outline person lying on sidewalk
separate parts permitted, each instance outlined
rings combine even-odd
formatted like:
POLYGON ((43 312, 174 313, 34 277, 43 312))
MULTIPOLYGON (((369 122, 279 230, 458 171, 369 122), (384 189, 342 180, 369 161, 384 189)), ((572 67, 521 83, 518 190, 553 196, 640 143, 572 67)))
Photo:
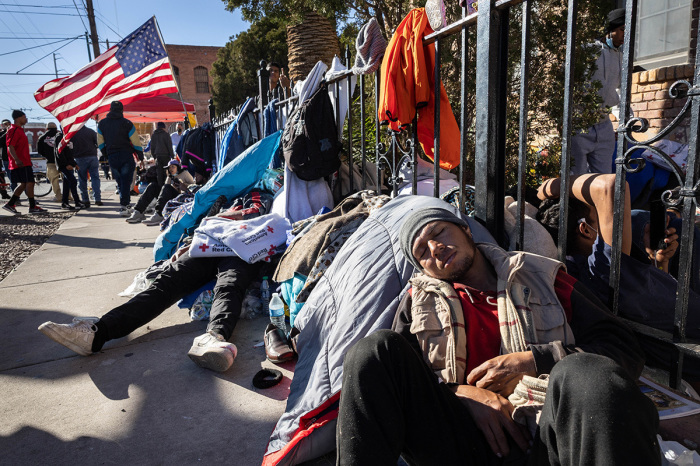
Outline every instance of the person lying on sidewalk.
MULTIPOLYGON (((635 382, 644 364, 636 336, 586 289, 565 272, 561 262, 528 253, 506 251, 492 244, 474 243, 468 223, 446 210, 433 208, 414 212, 404 222, 399 237, 402 252, 420 273, 411 280, 412 287, 399 306, 392 330, 380 330, 361 340, 346 354, 337 428, 337 464, 396 464, 400 454, 411 464, 513 464, 660 464, 660 454, 656 436, 659 416, 652 402, 641 393, 635 382), (512 419, 533 407, 514 409, 513 403, 529 405, 527 388, 532 385, 544 385, 544 399, 538 422, 528 430, 512 419)), ((536 419, 534 411, 524 419, 536 419)))
MULTIPOLYGON (((232 365, 237 353, 237 347, 229 341, 240 316, 244 295, 249 283, 263 272, 270 274, 274 268, 270 263, 262 261, 249 263, 235 255, 219 257, 191 257, 187 247, 179 250, 149 288, 99 318, 93 317, 75 317, 70 325, 45 322, 38 329, 51 339, 85 357, 99 351, 107 341, 123 337, 148 323, 182 298, 216 278, 214 294, 206 333, 195 338, 193 344, 187 354, 198 366, 221 372, 228 370, 232 365)), ((252 196, 263 200, 246 211, 247 218, 257 217, 269 211, 273 196, 252 196)))
MULTIPOLYGON (((587 174, 572 178, 569 204, 567 254, 567 269, 604 303, 608 304, 610 268, 612 249, 615 184, 615 174, 587 174)), ((654 259, 655 264, 644 263, 631 257, 633 241, 629 191, 627 192, 623 216, 622 249, 619 291, 619 316, 669 332, 673 333, 677 282, 668 272, 668 262, 678 249, 677 231, 673 227, 666 230, 665 249, 652 250, 649 246, 648 230, 645 241, 647 254, 654 259)), ((690 289, 686 336, 700 340, 700 295, 690 289)), ((670 367, 672 354, 666 348, 648 338, 641 341, 650 365, 670 367)), ((559 202, 545 202, 540 207, 538 219, 550 231, 556 243, 558 239, 559 211, 559 202)), ((700 390, 700 361, 687 356, 684 366, 684 378, 692 385, 700 390)), ((560 179, 554 178, 543 183, 538 190, 539 199, 560 199, 560 179)))
POLYGON ((132 214, 126 221, 129 223, 143 223, 150 226, 159 225, 163 220, 162 212, 167 202, 181 193, 186 191, 188 186, 194 183, 193 177, 187 170, 183 170, 179 161, 173 159, 167 164, 168 176, 162 188, 157 182, 150 182, 136 204, 132 214), (146 220, 145 212, 149 204, 157 197, 154 214, 146 220))

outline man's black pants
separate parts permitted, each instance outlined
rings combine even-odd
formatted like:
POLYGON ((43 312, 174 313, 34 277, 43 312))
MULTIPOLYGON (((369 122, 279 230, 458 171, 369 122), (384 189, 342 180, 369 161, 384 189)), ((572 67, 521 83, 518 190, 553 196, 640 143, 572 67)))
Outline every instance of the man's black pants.
POLYGON ((568 356, 556 364, 550 376, 549 389, 531 454, 526 457, 511 440, 511 455, 502 460, 493 454, 466 407, 445 385, 437 383, 434 375, 402 336, 387 330, 380 330, 357 343, 346 355, 337 427, 338 465, 396 465, 400 454, 410 465, 577 464, 595 465, 604 464, 660 464, 660 454, 656 438, 658 415, 654 406, 616 363, 604 356, 582 353, 568 356))
POLYGON ((180 299, 201 287, 214 278, 216 283, 207 331, 214 331, 229 340, 240 316, 242 303, 246 289, 259 270, 259 263, 249 264, 236 256, 211 258, 193 258, 186 253, 177 260, 168 265, 147 290, 138 294, 126 303, 113 309, 101 318, 97 325, 98 330, 92 350, 97 352, 106 341, 123 337, 152 320, 180 299))

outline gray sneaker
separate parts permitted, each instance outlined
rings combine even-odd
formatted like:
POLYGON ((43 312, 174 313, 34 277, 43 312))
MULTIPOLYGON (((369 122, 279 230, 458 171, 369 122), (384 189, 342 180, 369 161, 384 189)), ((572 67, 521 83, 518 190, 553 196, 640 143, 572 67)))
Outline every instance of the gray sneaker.
POLYGON ((232 365, 237 353, 237 349, 235 345, 225 341, 221 335, 213 333, 206 333, 194 339, 193 345, 188 352, 188 357, 199 366, 205 368, 219 372, 223 372, 229 369, 232 365))
POLYGON ((153 215, 143 222, 145 225, 152 226, 156 226, 161 224, 164 219, 162 216, 157 213, 154 213, 153 215))
POLYGON ((127 220, 126 218, 126 222, 134 224, 139 223, 146 219, 146 218, 145 214, 134 209, 132 214, 131 215, 127 220))
POLYGON ((129 217, 132 213, 132 209, 127 206, 121 206, 119 210, 119 212, 120 216, 125 217, 129 217))
POLYGON ((95 334, 97 330, 95 324, 99 318, 93 317, 87 317, 85 318, 75 318, 71 324, 58 324, 51 322, 46 322, 39 326, 38 330, 51 339, 60 344, 83 356, 88 356, 92 354, 92 346, 95 334))

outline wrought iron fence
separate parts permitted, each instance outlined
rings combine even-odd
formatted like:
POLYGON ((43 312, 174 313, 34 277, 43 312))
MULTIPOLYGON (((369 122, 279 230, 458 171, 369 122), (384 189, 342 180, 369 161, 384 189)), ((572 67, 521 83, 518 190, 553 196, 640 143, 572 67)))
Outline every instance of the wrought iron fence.
MULTIPOLYGON (((532 46, 530 36, 533 0, 492 0, 479 2, 477 13, 468 14, 464 7, 460 19, 424 37, 423 46, 435 48, 435 95, 440 96, 441 45, 451 36, 460 35, 461 70, 461 126, 459 182, 459 206, 464 211, 466 205, 465 190, 467 171, 468 123, 465 108, 468 93, 466 73, 476 73, 476 99, 474 135, 475 217, 498 239, 504 238, 506 88, 509 18, 513 8, 521 8, 520 100, 517 191, 519 214, 516 218, 517 248, 524 243, 525 188, 527 173, 528 78, 532 46), (466 57, 469 29, 476 27, 476 70, 468 70, 466 57)), ((682 207, 683 228, 680 243, 680 262, 673 334, 629 321, 637 332, 666 343, 677 356, 670 372, 670 386, 678 387, 685 354, 700 358, 700 345, 686 337, 688 302, 691 286, 691 265, 695 208, 700 202, 700 162, 698 154, 698 132, 700 128, 700 83, 700 62, 700 54, 696 60, 693 83, 682 80, 675 83, 668 92, 672 98, 689 97, 680 114, 657 135, 640 142, 633 139, 632 134, 647 131, 647 120, 628 116, 638 0, 627 0, 620 109, 617 144, 615 204, 624 207, 626 174, 640 169, 645 161, 631 158, 634 149, 645 148, 653 151, 672 165, 681 189, 663 193, 662 200, 666 206, 682 207), (651 145, 671 132, 690 113, 690 142, 686 172, 682 171, 669 156, 651 145)), ((354 124, 352 106, 359 107, 359 163, 363 174, 367 172, 368 152, 373 150, 377 180, 384 178, 388 192, 395 196, 401 183, 410 181, 414 195, 417 189, 418 143, 415 120, 411 127, 399 132, 387 130, 383 134, 376 110, 379 106, 380 72, 374 73, 374 134, 369 134, 366 127, 366 114, 370 97, 365 86, 368 76, 358 75, 359 90, 350 94, 352 71, 347 71, 329 81, 329 86, 335 86, 336 108, 338 113, 339 83, 345 79, 349 106, 344 142, 347 159, 352 174, 354 124), (412 180, 404 180, 399 169, 406 165, 412 169, 412 180)), ((568 0, 564 96, 562 123, 561 191, 558 247, 560 260, 565 261, 567 246, 568 195, 571 184, 572 95, 576 37, 577 0, 568 0)), ((277 99, 278 128, 283 128, 283 115, 289 115, 297 104, 297 97, 269 93, 268 74, 263 60, 258 71, 259 89, 256 112, 261 113, 272 97, 277 99)), ((610 280, 611 309, 617 314, 619 295, 623 209, 615 209, 610 280)), ((439 197, 440 171, 440 99, 436 97, 434 149, 434 196, 439 197)), ((213 123, 219 139, 238 114, 238 108, 216 118, 213 123)), ((345 50, 346 67, 352 68, 350 52, 345 50)), ((358 189, 365 189, 365 176, 358 189)), ((652 224, 651 228, 665 227, 652 224)))

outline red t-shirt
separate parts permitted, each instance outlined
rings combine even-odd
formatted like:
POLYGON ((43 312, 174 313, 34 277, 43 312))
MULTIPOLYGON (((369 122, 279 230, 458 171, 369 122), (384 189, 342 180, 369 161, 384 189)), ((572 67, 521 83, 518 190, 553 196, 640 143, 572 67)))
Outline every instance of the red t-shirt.
MULTIPOLYGON (((484 362, 495 357, 500 354, 501 340, 499 325, 496 295, 495 291, 482 292, 475 289, 455 282, 453 285, 460 298, 464 313, 467 342, 467 373, 484 362)), ((568 321, 571 321, 571 295, 576 279, 560 270, 557 275, 554 285, 555 291, 564 309, 568 321)))
POLYGON ((31 159, 28 139, 22 127, 12 124, 9 130, 7 131, 6 140, 8 148, 9 168, 11 170, 19 168, 15 163, 14 159, 9 152, 9 147, 13 146, 15 150, 15 153, 24 166, 31 166, 31 159))

